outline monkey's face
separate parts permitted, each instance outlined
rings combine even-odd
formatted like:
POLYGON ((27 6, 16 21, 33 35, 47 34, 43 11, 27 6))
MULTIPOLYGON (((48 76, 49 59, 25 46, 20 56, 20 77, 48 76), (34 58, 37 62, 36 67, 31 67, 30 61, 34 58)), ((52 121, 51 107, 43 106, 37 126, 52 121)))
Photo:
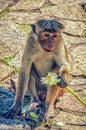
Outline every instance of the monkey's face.
POLYGON ((41 45, 42 48, 47 51, 51 51, 54 50, 57 43, 59 39, 60 35, 60 33, 58 32, 53 33, 46 31, 44 31, 40 33, 39 37, 39 41, 41 45))

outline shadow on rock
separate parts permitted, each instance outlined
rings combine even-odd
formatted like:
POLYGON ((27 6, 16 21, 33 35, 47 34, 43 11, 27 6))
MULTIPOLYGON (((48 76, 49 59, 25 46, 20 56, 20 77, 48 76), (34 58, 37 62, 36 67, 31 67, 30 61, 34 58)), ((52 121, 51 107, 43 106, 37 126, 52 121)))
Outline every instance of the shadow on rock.
POLYGON ((44 102, 39 103, 38 107, 36 108, 30 109, 32 110, 27 110, 28 107, 27 107, 30 103, 30 98, 29 94, 26 93, 24 100, 23 107, 23 113, 25 113, 25 116, 17 117, 14 119, 8 119, 4 117, 3 116, 11 106, 13 103, 15 95, 15 92, 9 89, 3 88, 5 87, 0 87, 0 124, 5 124, 9 125, 22 124, 24 128, 26 125, 26 124, 30 126, 31 129, 33 129, 37 127, 42 124, 42 122, 44 118, 45 113, 47 109, 46 105, 47 106, 44 102))

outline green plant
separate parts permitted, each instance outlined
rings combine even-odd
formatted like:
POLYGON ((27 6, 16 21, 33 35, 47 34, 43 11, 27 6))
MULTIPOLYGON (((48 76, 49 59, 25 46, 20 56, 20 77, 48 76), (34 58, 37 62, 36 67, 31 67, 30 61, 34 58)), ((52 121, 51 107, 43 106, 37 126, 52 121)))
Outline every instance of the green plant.
MULTIPOLYGON (((47 84, 49 86, 53 87, 53 85, 54 85, 60 81, 58 78, 58 75, 54 73, 47 73, 49 74, 45 77, 43 77, 42 76, 41 81, 43 84, 47 84)), ((73 95, 85 106, 86 106, 86 102, 82 99, 81 98, 81 97, 74 92, 69 86, 66 86, 66 89, 73 95)))

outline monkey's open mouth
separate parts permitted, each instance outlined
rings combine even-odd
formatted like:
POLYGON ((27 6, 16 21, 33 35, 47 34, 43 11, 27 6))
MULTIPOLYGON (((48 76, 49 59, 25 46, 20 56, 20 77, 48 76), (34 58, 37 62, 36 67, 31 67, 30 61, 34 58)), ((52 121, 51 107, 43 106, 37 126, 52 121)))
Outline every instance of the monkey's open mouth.
POLYGON ((50 45, 52 46, 43 46, 43 49, 48 52, 53 51, 55 49, 55 45, 50 45))

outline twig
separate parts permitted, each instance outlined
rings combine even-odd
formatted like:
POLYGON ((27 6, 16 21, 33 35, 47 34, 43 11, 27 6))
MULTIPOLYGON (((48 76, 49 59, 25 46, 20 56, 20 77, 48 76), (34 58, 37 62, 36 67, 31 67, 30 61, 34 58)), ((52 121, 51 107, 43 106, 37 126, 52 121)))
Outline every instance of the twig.
POLYGON ((86 106, 86 102, 82 99, 81 98, 81 97, 74 92, 68 85, 66 88, 66 89, 76 97, 84 106, 86 106))

